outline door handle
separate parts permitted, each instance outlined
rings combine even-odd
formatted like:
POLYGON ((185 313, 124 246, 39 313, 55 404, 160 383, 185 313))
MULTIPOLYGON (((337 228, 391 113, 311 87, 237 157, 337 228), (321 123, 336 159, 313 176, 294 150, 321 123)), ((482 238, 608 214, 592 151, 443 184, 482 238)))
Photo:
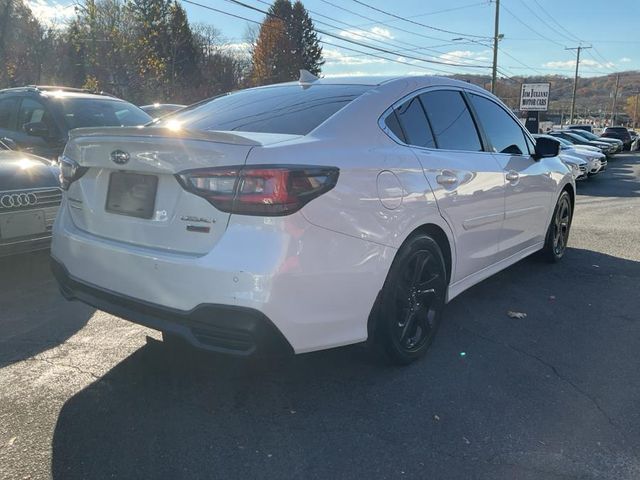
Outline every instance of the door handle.
POLYGON ((512 170, 513 171, 509 171, 506 175, 506 180, 510 182, 515 182, 519 180, 519 174, 516 172, 512 170))
POLYGON ((438 184, 449 187, 454 185, 458 183, 458 179, 456 175, 449 171, 444 170, 440 174, 436 176, 436 180, 438 184))

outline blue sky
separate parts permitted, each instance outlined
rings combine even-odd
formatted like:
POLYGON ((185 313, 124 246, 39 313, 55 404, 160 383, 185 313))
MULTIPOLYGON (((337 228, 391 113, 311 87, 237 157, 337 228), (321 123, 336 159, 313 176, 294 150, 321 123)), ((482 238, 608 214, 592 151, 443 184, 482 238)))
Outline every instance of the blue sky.
MULTIPOLYGON (((395 0, 308 0, 303 2, 311 13, 317 28, 335 36, 323 35, 326 64, 322 70, 325 75, 371 74, 405 74, 481 72, 489 73, 495 4, 486 0, 395 0), (393 53, 385 53, 348 43, 344 40, 368 44, 393 53), (386 12, 406 18, 409 22, 393 17, 386 12)), ((581 76, 603 75, 617 71, 640 70, 640 0, 617 0, 613 3, 600 0, 501 0, 500 32, 505 37, 500 43, 499 66, 502 75, 520 75, 557 74, 571 76, 575 67, 575 52, 563 49, 581 44, 594 47, 584 51, 581 61, 581 76)), ((244 50, 248 22, 190 4, 184 4, 191 22, 212 24, 220 31, 229 49, 244 50)), ((32 9, 42 20, 61 19, 73 13, 69 1, 29 0, 32 9)), ((229 0, 196 0, 202 4, 259 22, 265 17, 260 13, 235 4, 229 0)), ((263 10, 268 8, 264 0, 241 0, 263 10)))

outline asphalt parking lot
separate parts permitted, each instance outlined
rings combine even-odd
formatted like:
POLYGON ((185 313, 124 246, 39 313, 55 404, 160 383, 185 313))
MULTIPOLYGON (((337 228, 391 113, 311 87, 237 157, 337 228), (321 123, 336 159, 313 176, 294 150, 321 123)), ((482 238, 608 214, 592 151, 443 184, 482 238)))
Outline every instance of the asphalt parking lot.
POLYGON ((448 306, 446 321, 426 359, 406 368, 387 368, 361 345, 297 357, 248 362, 206 355, 175 356, 161 346, 158 334, 79 304, 63 301, 49 272, 46 253, 0 260, 0 479, 202 478, 327 478, 640 479, 640 294, 640 155, 624 154, 610 162, 608 172, 580 185, 568 254, 562 263, 554 266, 529 258, 464 293, 448 306), (508 318, 508 310, 528 313, 525 319, 508 318))

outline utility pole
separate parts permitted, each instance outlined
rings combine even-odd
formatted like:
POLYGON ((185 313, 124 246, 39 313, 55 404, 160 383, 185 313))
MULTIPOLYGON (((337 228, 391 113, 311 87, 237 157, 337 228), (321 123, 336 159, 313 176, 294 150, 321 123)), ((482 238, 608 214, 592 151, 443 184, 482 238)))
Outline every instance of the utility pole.
POLYGON ((634 118, 634 122, 633 124, 635 129, 637 127, 637 123, 638 107, 638 101, 640 92, 636 91, 635 96, 635 97, 634 118))
POLYGON ((572 100, 571 108, 570 113, 570 119, 569 123, 572 124, 574 119, 575 105, 576 95, 578 80, 580 57, 581 50, 591 48, 591 46, 587 47, 584 47, 580 45, 578 47, 566 48, 565 50, 577 50, 576 61, 576 65, 574 82, 572 100))
POLYGON ((499 20, 500 0, 496 0, 494 34, 493 57, 492 74, 491 89, 491 93, 495 94, 496 90, 497 82, 497 72, 498 50, 498 43, 500 38, 499 31, 499 20))
POLYGON ((618 92, 619 86, 619 74, 616 74, 616 83, 613 98, 612 110, 611 119, 611 123, 610 127, 615 125, 616 111, 618 92))

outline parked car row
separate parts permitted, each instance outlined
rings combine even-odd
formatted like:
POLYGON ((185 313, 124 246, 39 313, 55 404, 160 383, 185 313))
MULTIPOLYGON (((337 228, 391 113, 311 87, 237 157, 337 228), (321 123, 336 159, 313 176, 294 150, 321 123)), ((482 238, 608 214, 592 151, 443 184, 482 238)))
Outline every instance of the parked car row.
POLYGON ((611 156, 622 151, 623 146, 622 142, 608 139, 608 140, 601 139, 590 132, 579 130, 559 130, 548 132, 551 136, 565 140, 576 146, 588 146, 593 147, 598 151, 608 156, 611 156), (586 135, 593 136, 597 138, 588 138, 586 135))
POLYGON ((560 142, 560 156, 564 162, 571 166, 576 180, 584 180, 600 173, 606 170, 608 163, 607 156, 597 147, 581 144, 575 144, 564 138, 552 135, 534 135, 535 138, 546 136, 554 139, 560 142))
POLYGON ((640 149, 640 139, 637 132, 622 126, 611 126, 604 129, 601 136, 596 136, 591 125, 571 125, 565 128, 580 134, 585 131, 591 134, 586 137, 595 140, 604 141, 615 140, 621 143, 623 146, 622 150, 629 151, 635 151, 640 149))

